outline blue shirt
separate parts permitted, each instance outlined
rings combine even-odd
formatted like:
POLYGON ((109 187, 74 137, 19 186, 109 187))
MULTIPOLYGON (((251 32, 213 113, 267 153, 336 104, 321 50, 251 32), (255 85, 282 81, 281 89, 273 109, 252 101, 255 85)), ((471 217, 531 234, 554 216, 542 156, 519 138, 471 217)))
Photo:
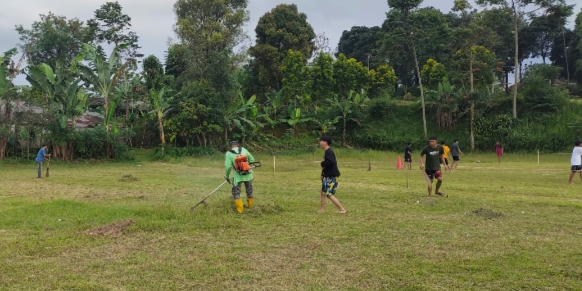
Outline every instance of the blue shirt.
POLYGON ((38 163, 39 163, 43 162, 45 154, 46 154, 46 148, 42 147, 44 148, 39 149, 41 150, 39 151, 35 161, 38 163))

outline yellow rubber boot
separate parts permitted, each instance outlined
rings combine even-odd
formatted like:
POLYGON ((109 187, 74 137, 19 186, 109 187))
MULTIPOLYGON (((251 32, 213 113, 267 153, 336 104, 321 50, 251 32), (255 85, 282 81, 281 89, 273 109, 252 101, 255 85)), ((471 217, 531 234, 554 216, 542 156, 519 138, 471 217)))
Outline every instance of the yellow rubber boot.
POLYGON ((246 207, 251 208, 253 204, 253 198, 247 198, 247 204, 248 206, 246 207))
POLYGON ((244 208, 243 204, 242 199, 236 199, 238 200, 234 200, 235 206, 236 206, 236 210, 238 213, 242 213, 244 208))

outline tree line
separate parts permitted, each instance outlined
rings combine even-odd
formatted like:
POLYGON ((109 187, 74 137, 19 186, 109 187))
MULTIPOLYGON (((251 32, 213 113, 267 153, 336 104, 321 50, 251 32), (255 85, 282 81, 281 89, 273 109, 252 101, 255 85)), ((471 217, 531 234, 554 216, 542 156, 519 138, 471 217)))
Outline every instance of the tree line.
POLYGON ((2 104, 0 118, 0 158, 29 156, 31 146, 41 140, 50 142, 56 156, 65 159, 123 157, 132 147, 159 147, 160 151, 181 147, 224 147, 229 139, 239 139, 252 146, 284 136, 294 139, 325 133, 341 136, 343 145, 371 146, 356 137, 372 125, 382 102, 418 108, 411 113, 422 121, 422 134, 425 138, 430 130, 457 130, 461 124, 472 146, 492 135, 494 124, 557 115, 570 104, 567 100, 578 92, 578 86, 572 84, 582 79, 580 45, 582 13, 578 15, 574 29, 567 29, 567 20, 573 13, 573 7, 562 0, 479 0, 480 11, 463 0, 456 0, 451 10, 446 13, 432 7, 420 8, 423 0, 388 0, 386 19, 381 25, 372 27, 356 26, 344 31, 333 53, 325 33, 316 33, 296 4, 280 4, 262 16, 255 29, 255 43, 247 50, 236 50, 246 39, 242 28, 249 19, 246 0, 179 0, 174 3, 176 40, 169 43, 164 60, 140 54, 139 38, 131 29, 131 20, 118 2, 108 2, 96 9, 93 18, 85 21, 52 14, 43 15, 29 27, 15 26, 21 41, 19 47, 5 53, 0 60, 0 93, 2 104), (91 128, 76 129, 79 118, 87 115, 96 116, 91 128), (31 86, 13 86, 12 81, 18 74, 24 74, 31 86), (528 58, 542 58, 543 64, 526 64, 528 58), (18 50, 23 56, 17 61, 18 50))

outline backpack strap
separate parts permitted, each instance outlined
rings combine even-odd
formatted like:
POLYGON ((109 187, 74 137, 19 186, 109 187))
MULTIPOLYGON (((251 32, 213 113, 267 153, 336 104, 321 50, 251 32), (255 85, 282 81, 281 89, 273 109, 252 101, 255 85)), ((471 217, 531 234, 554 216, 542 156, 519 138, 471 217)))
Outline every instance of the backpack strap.
POLYGON ((239 146, 238 149, 239 150, 238 153, 231 149, 228 151, 234 154, 236 154, 240 155, 242 152, 242 147, 239 146))

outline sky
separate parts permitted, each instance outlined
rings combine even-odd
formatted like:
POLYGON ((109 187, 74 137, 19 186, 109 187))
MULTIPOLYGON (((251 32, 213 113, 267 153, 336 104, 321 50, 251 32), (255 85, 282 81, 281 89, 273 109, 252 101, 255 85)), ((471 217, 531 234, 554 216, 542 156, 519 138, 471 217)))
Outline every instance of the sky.
MULTIPOLYGON (((246 24, 245 29, 250 39, 246 46, 252 45, 255 37, 254 29, 260 17, 280 3, 296 4, 301 12, 306 13, 308 22, 313 26, 316 34, 324 33, 328 39, 332 50, 336 48, 343 31, 348 30, 353 26, 381 26, 385 18, 385 14, 389 9, 387 0, 342 1, 334 0, 249 0, 250 21, 246 24)), ((22 25, 27 28, 35 21, 40 19, 39 14, 46 14, 52 12, 57 15, 64 15, 69 19, 74 17, 84 20, 92 18, 94 11, 107 1, 104 0, 21 0, 17 1, 3 1, 0 11, 0 53, 17 46, 20 38, 15 30, 15 25, 22 25)), ((117 0, 122 5, 124 13, 132 17, 132 29, 140 38, 141 53, 148 55, 153 54, 163 61, 169 38, 175 39, 173 28, 176 19, 173 10, 173 0, 117 0)), ((453 6, 454 0, 424 0, 422 7, 432 6, 447 13, 453 6)), ((567 0, 567 4, 575 4, 575 14, 579 12, 582 6, 582 0, 567 0)), ((23 78, 18 78, 14 83, 23 84, 23 78)), ((573 28, 573 18, 568 25, 573 28)))

